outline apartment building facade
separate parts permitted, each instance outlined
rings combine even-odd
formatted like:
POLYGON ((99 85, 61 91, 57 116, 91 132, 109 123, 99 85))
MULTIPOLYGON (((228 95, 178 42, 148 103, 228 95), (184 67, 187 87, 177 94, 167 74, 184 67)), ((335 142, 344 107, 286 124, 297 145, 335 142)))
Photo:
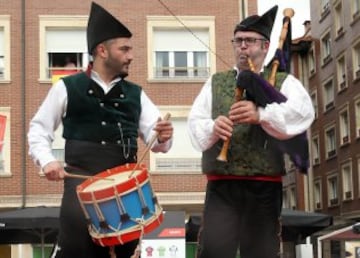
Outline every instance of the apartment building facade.
MULTIPOLYGON (((200 171, 200 161, 201 153, 195 151, 191 145, 186 133, 186 118, 192 103, 207 78, 215 72, 232 68, 234 60, 232 46, 230 42, 235 24, 243 17, 257 12, 257 0, 209 1, 163 1, 159 0, 143 1, 116 1, 98 0, 97 2, 122 21, 133 33, 132 40, 135 56, 130 68, 129 80, 141 85, 163 114, 170 113, 175 130, 173 147, 168 154, 146 153, 143 163, 151 174, 152 186, 164 210, 180 210, 188 213, 201 211, 206 180, 200 171)), ((63 188, 62 182, 49 182, 29 157, 26 136, 30 120, 35 113, 54 81, 64 74, 85 69, 90 61, 87 51, 86 36, 86 28, 91 0, 78 1, 62 0, 47 1, 33 0, 0 1, 0 210, 5 210, 24 207, 49 206, 59 207, 63 188), (66 64, 69 60, 74 65, 69 68, 66 64)), ((53 152, 61 160, 64 154, 64 143, 60 127, 54 135, 53 152)), ((140 142, 139 156, 143 155, 146 146, 140 142)))
MULTIPOLYGON (((312 44, 307 57, 307 72, 309 76, 309 88, 316 114, 316 118, 311 128, 310 144, 311 156, 311 164, 312 200, 314 210, 330 214, 334 217, 334 224, 339 226, 354 223, 360 219, 360 135, 360 0, 347 1, 339 0, 318 0, 313 2, 311 10, 311 28, 312 44)), ((333 255, 345 256, 345 241, 323 241, 323 257, 335 257, 333 255)))
POLYGON ((355 219, 360 218, 359 201, 360 192, 359 188, 360 158, 359 154, 360 146, 360 112, 359 108, 360 86, 360 74, 359 67, 360 51, 360 28, 359 1, 350 1, 321 1, 320 7, 311 9, 313 43, 309 53, 309 64, 308 71, 310 75, 309 88, 316 112, 316 119, 311 129, 312 168, 314 175, 314 196, 315 210, 325 211, 337 217, 345 219, 355 219))

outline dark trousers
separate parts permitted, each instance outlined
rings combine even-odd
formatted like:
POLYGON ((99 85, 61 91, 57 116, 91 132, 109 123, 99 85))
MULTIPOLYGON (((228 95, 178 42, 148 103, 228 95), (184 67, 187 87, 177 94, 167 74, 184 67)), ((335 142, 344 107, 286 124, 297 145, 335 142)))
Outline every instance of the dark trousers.
MULTIPOLYGON (((82 182, 81 180, 73 179, 65 179, 65 189, 63 197, 60 215, 60 230, 57 243, 54 248, 51 258, 110 258, 110 251, 109 247, 103 247, 95 244, 92 240, 88 231, 85 216, 77 199, 75 187, 82 182)), ((126 243, 123 245, 115 245, 115 252, 117 257, 126 258, 130 258, 133 254, 138 242, 137 240, 126 243)))
MULTIPOLYGON (((54 248, 52 258, 110 258, 110 252, 109 247, 101 247, 93 242, 89 234, 84 212, 81 208, 77 195, 76 190, 77 185, 81 184, 84 180, 69 178, 64 179, 64 192, 61 206, 60 217, 60 230, 57 243, 54 248)), ((131 152, 128 159, 123 157, 123 150, 121 145, 102 145, 98 143, 74 140, 67 140, 65 147, 65 157, 66 163, 72 165, 67 168, 67 172, 88 175, 94 175, 99 172, 103 171, 108 168, 112 168, 127 163, 131 163, 136 161, 136 148, 130 148, 131 152)), ((118 258, 131 258, 138 243, 138 239, 124 244, 115 246, 115 253, 118 258)))
POLYGON ((237 250, 240 248, 240 254, 241 258, 275 258, 279 257, 280 247, 280 232, 281 228, 279 220, 281 214, 282 200, 282 184, 278 182, 273 182, 249 180, 217 180, 208 182, 203 217, 202 225, 199 232, 198 258, 235 258, 237 250))

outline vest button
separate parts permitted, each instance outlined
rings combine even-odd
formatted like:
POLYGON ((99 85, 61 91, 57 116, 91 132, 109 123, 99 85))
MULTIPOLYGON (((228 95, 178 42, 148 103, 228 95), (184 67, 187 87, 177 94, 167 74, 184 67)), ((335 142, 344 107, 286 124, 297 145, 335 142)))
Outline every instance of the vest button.
POLYGON ((120 128, 121 126, 121 122, 118 122, 117 124, 120 128))
POLYGON ((104 103, 102 102, 100 102, 100 107, 104 107, 104 103))
POLYGON ((114 106, 117 107, 119 106, 119 103, 115 102, 117 103, 114 103, 114 106))
POLYGON ((101 125, 105 126, 107 124, 105 123, 107 122, 103 121, 102 120, 101 125))
POLYGON ((120 98, 124 98, 126 96, 124 94, 120 94, 120 98))
POLYGON ((117 144, 121 144, 121 140, 117 140, 117 144))
POLYGON ((93 90, 91 89, 87 92, 91 95, 93 94, 93 90))
POLYGON ((101 141, 102 146, 103 145, 106 145, 106 141, 101 141))

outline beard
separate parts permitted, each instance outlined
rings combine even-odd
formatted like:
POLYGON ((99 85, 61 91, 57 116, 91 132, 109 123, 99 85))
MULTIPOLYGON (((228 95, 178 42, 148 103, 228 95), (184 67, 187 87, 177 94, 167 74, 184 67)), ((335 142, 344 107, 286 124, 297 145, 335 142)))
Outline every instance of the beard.
POLYGON ((128 76, 128 73, 130 62, 125 63, 118 60, 119 59, 112 58, 114 57, 110 55, 108 59, 104 63, 107 69, 107 70, 111 71, 114 75, 114 77, 119 77, 124 78, 128 76))

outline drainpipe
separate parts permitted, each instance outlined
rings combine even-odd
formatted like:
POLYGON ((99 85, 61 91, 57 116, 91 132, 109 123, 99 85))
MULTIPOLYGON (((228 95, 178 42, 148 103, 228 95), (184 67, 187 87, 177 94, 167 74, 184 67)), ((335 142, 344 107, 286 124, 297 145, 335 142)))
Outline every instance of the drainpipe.
POLYGON ((26 40, 25 34, 26 30, 25 29, 25 0, 21 0, 21 43, 22 41, 21 48, 21 66, 22 66, 20 70, 22 74, 21 78, 22 92, 21 110, 22 118, 22 148, 21 153, 22 165, 21 170, 22 168, 22 180, 21 184, 22 198, 22 208, 26 208, 26 191, 27 193, 26 184, 26 159, 27 155, 26 150, 26 97, 26 73, 25 56, 26 58, 25 51, 25 38, 26 40))
POLYGON ((247 15, 248 11, 247 10, 247 3, 246 5, 245 0, 240 0, 240 13, 239 18, 240 16, 240 21, 244 19, 247 15))
MULTIPOLYGON (((307 131, 307 135, 309 143, 309 163, 310 163, 307 176, 306 177, 306 188, 307 186, 306 192, 308 196, 307 197, 307 201, 306 210, 309 211, 314 211, 314 195, 313 182, 314 178, 313 169, 312 163, 313 163, 312 159, 313 155, 311 145, 312 147, 312 136, 311 125, 307 131)), ((309 79, 308 72, 304 72, 307 67, 307 65, 305 65, 306 55, 305 56, 301 56, 302 61, 303 81, 305 85, 306 90, 310 95, 309 88, 309 79)))

